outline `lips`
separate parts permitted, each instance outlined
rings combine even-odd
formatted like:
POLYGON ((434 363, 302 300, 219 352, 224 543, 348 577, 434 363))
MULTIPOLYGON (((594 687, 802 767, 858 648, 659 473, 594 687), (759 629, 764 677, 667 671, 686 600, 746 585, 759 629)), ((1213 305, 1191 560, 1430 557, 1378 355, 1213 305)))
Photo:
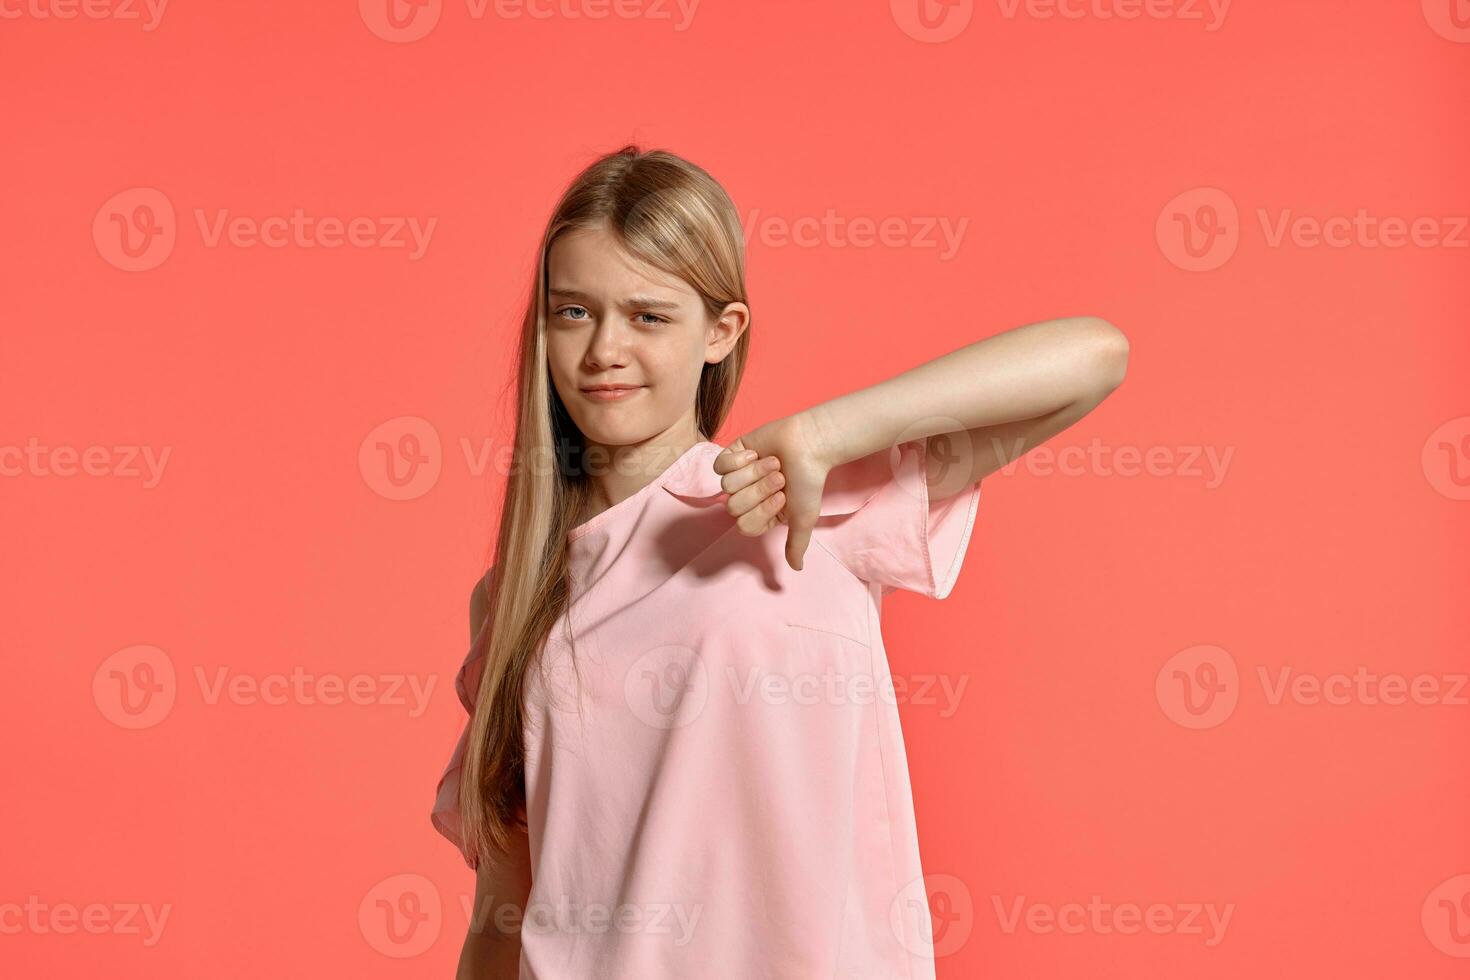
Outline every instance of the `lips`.
POLYGON ((622 400, 632 396, 637 392, 642 390, 645 386, 599 386, 581 389, 585 396, 592 400, 605 402, 622 400))

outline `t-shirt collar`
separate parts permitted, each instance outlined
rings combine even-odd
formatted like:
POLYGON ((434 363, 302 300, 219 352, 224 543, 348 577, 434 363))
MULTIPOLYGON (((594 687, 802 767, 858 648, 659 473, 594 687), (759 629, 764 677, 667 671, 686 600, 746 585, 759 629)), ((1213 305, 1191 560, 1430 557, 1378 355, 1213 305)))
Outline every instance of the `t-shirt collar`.
POLYGON ((673 464, 665 472, 659 479, 662 488, 678 497, 696 500, 701 500, 722 495, 721 475, 713 471, 713 461, 723 450, 723 446, 706 440, 695 444, 673 464))

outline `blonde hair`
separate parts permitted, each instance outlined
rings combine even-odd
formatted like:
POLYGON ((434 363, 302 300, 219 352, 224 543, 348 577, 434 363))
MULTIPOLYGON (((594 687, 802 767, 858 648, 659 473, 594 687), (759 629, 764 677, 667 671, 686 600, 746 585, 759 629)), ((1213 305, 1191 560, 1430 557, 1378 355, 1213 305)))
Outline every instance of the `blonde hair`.
MULTIPOLYGON (((590 477, 567 464, 568 453, 587 447, 550 380, 545 333, 547 310, 547 254, 555 237, 570 229, 605 227, 632 256, 684 281, 699 293, 710 318, 718 317, 728 303, 747 303, 742 230, 734 206, 723 188, 704 170, 668 152, 629 145, 595 160, 570 183, 556 206, 541 241, 535 281, 520 335, 517 411, 513 453, 497 535, 495 560, 485 578, 488 617, 475 642, 486 646, 469 727, 459 789, 461 831, 467 858, 473 867, 490 848, 507 852, 513 830, 525 828, 523 694, 525 678, 551 629, 568 606, 567 537, 588 498, 590 477)), ((750 331, 744 330, 725 359, 703 366, 696 396, 696 421, 702 438, 710 439, 721 427, 731 409, 747 359, 750 331)))

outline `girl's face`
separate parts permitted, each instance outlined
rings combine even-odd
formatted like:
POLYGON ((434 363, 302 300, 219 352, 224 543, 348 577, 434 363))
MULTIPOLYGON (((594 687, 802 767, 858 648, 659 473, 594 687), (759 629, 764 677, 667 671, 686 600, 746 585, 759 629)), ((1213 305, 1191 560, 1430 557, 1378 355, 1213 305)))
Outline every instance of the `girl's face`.
POLYGON ((682 443, 696 433, 695 398, 703 364, 722 361, 748 323, 749 309, 741 303, 730 303, 717 320, 711 320, 698 293, 686 283, 628 255, 604 228, 563 232, 549 247, 546 337, 550 371, 557 393, 590 446, 615 447, 654 442, 682 443), (609 385, 628 385, 634 388, 614 395, 592 389, 609 385))

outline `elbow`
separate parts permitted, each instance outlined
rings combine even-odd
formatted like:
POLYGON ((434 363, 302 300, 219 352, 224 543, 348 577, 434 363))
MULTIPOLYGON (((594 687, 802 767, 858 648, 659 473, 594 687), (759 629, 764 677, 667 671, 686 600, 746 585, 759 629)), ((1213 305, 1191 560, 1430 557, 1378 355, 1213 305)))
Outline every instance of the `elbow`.
POLYGON ((1127 337, 1114 325, 1099 317, 1078 317, 1077 328, 1081 339, 1078 344, 1085 350, 1085 386, 1088 393, 1099 401, 1121 385, 1126 375, 1130 346, 1127 337))

